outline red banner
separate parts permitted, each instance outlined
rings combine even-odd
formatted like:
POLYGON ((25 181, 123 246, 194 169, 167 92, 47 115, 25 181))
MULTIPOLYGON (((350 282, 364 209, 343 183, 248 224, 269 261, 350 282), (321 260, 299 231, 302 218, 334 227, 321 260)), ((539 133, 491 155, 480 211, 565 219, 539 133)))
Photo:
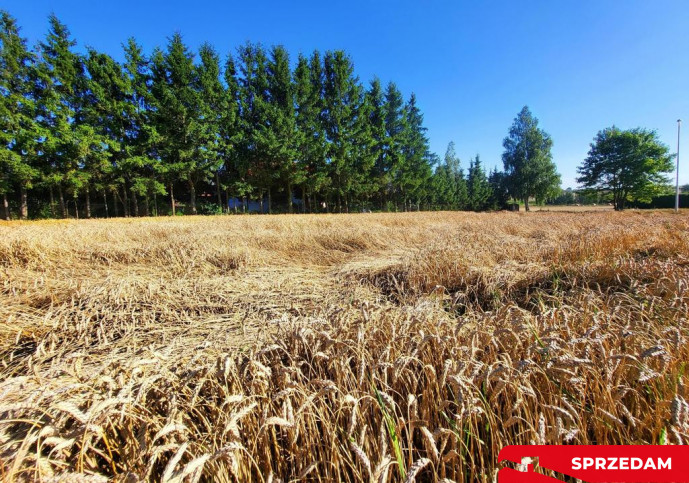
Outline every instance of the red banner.
MULTIPOLYGON (((503 448, 498 455, 499 462, 506 461, 522 464, 522 458, 538 458, 538 467, 553 471, 591 483, 671 482, 689 483, 689 446, 638 445, 516 445, 503 448)), ((508 467, 499 470, 498 483, 537 482, 556 482, 561 480, 534 472, 534 467, 530 464, 524 472, 508 467)))

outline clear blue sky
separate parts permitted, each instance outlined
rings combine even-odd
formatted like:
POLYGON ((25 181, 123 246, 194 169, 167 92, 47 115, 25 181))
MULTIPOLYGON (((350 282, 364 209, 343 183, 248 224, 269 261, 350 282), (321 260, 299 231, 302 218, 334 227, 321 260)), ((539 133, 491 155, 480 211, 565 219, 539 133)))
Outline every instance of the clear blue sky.
MULTIPOLYGON (((502 141, 516 113, 527 104, 554 141, 553 155, 566 187, 575 185, 576 170, 597 131, 613 124, 625 128, 641 126, 657 130, 662 140, 676 152, 677 118, 685 118, 684 133, 689 132, 689 0, 501 1, 288 1, 140 1, 5 0, 2 6, 15 16, 32 44, 45 36, 48 13, 53 12, 68 25, 81 50, 86 44, 121 58, 121 43, 132 35, 148 50, 165 43, 168 36, 178 29, 194 50, 206 39, 222 53, 231 52, 246 40, 286 46, 292 55, 319 50, 344 49, 353 57, 357 73, 365 84, 376 74, 383 82, 394 80, 406 96, 415 91, 422 110, 433 150, 442 156, 449 141, 454 140, 463 165, 468 166, 469 157, 479 153, 487 167, 501 166, 502 141)), ((689 184, 689 137, 682 135, 680 182, 689 184)))

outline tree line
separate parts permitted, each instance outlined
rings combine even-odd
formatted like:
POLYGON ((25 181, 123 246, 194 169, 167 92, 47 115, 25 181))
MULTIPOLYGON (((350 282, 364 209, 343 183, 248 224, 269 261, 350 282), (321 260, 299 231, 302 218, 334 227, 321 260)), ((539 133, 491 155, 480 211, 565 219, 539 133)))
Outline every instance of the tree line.
POLYGON ((10 206, 16 206, 19 218, 48 217, 135 216, 177 212, 179 199, 184 199, 187 213, 227 210, 230 198, 260 202, 261 211, 272 212, 275 198, 286 211, 324 211, 442 209, 488 210, 504 206, 509 196, 520 199, 543 198, 559 179, 550 155, 550 138, 542 132, 526 107, 518 117, 506 142, 505 172, 487 172, 477 154, 465 173, 451 143, 443 161, 430 151, 422 114, 413 93, 406 101, 393 81, 384 87, 376 77, 365 87, 356 76, 351 58, 343 51, 314 52, 309 57, 299 54, 293 69, 285 47, 246 43, 223 60, 211 44, 202 44, 196 56, 176 32, 165 47, 146 55, 140 45, 131 37, 124 45, 124 62, 91 48, 80 54, 67 27, 51 14, 46 38, 31 50, 10 13, 0 13, 0 137, 0 189, 4 218, 10 218, 10 206), (542 183, 524 187, 524 172, 534 169, 532 160, 525 165, 524 141, 539 153, 536 161, 550 173, 542 183))

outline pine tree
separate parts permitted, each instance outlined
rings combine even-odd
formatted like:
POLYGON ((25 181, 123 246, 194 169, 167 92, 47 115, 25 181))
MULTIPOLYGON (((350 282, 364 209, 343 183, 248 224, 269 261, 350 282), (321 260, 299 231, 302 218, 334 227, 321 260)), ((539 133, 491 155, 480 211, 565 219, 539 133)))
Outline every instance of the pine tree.
POLYGON ((39 47, 40 59, 29 52, 12 17, 2 14, 0 79, 0 192, 3 196, 4 216, 8 218, 8 194, 20 192, 20 217, 27 218, 29 201, 42 201, 42 191, 32 189, 35 185, 49 192, 53 217, 57 190, 61 216, 77 215, 85 203, 87 217, 91 217, 92 195, 102 195, 106 216, 122 207, 124 216, 157 213, 157 195, 169 193, 172 214, 176 211, 175 192, 189 195, 188 210, 196 214, 196 190, 213 188, 218 205, 227 206, 230 193, 242 197, 257 195, 262 202, 267 193, 269 212, 274 191, 284 192, 291 212, 294 189, 301 188, 302 211, 311 210, 321 202, 332 203, 340 211, 377 204, 408 209, 433 202, 452 208, 463 204, 465 186, 461 169, 437 163, 437 157, 429 152, 422 114, 413 95, 405 106, 400 90, 391 81, 384 91, 376 78, 366 92, 355 74, 351 59, 342 51, 327 52, 323 61, 317 51, 309 59, 300 55, 294 72, 290 72, 289 55, 283 47, 272 47, 269 58, 262 46, 248 43, 238 49, 237 66, 229 55, 224 66, 224 83, 218 55, 208 43, 200 47, 198 64, 178 33, 171 36, 165 49, 155 49, 149 60, 133 38, 125 44, 125 63, 116 62, 110 55, 89 48, 84 56, 73 51, 76 44, 65 25, 51 15, 49 32, 39 47))
POLYGON ((14 183, 20 188, 20 219, 28 219, 28 206, 27 193, 39 176, 40 172, 37 164, 38 142, 40 135, 36 118, 35 91, 33 87, 36 81, 35 64, 35 57, 27 48, 26 40, 20 36, 19 29, 14 18, 4 11, 0 11, 0 92, 2 96, 0 100, 0 192, 3 197, 3 216, 7 220, 10 216, 7 197, 14 183))
MULTIPOLYGON (((89 49, 88 56, 85 61, 88 74, 87 84, 81 100, 81 122, 91 130, 91 139, 96 143, 84 155, 84 169, 89 174, 89 184, 86 188, 86 217, 91 217, 90 198, 90 188, 101 192, 115 183, 113 175, 115 166, 120 166, 128 143, 126 113, 129 107, 127 100, 131 87, 128 79, 117 62, 108 55, 89 49)), ((108 201, 104 196, 105 207, 108 201)))
POLYGON ((357 98, 355 110, 355 121, 351 130, 350 142, 352 147, 351 157, 352 171, 352 178, 349 192, 345 201, 351 204, 355 203, 367 209, 377 185, 372 175, 376 157, 375 146, 375 141, 372 134, 370 119, 372 114, 372 108, 362 86, 357 84, 357 98))

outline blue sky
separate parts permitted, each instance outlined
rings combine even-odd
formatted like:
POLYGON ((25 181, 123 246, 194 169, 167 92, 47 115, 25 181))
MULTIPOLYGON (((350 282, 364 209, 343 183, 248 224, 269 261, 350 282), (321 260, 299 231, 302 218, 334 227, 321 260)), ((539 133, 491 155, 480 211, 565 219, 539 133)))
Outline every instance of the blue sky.
MULTIPOLYGON (((121 58, 121 42, 133 35, 148 50, 165 43, 168 36, 178 29, 194 50, 206 39, 222 53, 232 52, 246 40, 286 46, 292 55, 319 50, 344 49, 353 57, 357 73, 365 84, 376 74, 383 82, 394 80, 406 96, 415 91, 424 116, 433 151, 442 156, 449 141, 454 140, 464 167, 477 152, 488 167, 501 166, 502 141, 516 113, 527 104, 554 141, 553 156, 563 179, 563 187, 575 186, 576 168, 585 156, 596 131, 614 124, 622 128, 645 127, 657 130, 662 141, 676 151, 678 117, 686 120, 684 131, 689 132, 689 0, 609 1, 406 1, 267 1, 235 2, 143 1, 93 2, 62 0, 5 0, 2 6, 15 16, 32 45, 46 34, 48 13, 53 12, 69 27, 81 48, 88 45, 121 58)), ((689 184, 689 140, 683 134, 680 182, 689 184)))

